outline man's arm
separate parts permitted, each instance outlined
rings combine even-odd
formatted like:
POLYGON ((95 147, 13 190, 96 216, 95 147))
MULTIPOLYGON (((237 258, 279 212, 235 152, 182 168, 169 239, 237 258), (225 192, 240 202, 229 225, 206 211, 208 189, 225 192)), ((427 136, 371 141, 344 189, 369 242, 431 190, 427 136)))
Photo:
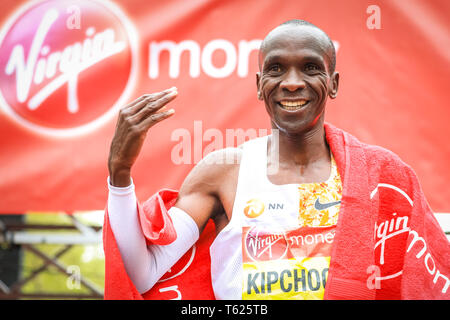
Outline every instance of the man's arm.
MULTIPOLYGON (((111 144, 108 165, 110 182, 113 187, 128 187, 131 182, 131 169, 139 154, 148 131, 155 124, 171 116, 175 110, 163 111, 166 105, 177 96, 177 88, 172 88, 161 92, 142 96, 129 104, 120 111, 115 133, 111 144)), ((218 198, 218 188, 220 184, 215 177, 222 172, 219 164, 220 160, 213 157, 223 157, 223 152, 216 152, 208 155, 206 161, 201 161, 188 176, 182 185, 176 206, 189 213, 196 223, 200 231, 214 212, 220 210, 220 202, 218 198)))
POLYGON ((221 202, 220 195, 221 189, 225 182, 225 179, 230 178, 229 174, 233 168, 232 165, 227 165, 220 162, 226 153, 237 152, 233 150, 225 149, 210 153, 195 166, 185 179, 180 189, 177 201, 174 206, 188 213, 196 223, 201 234, 208 220, 224 213, 224 210, 221 202))
POLYGON ((229 173, 230 166, 205 163, 210 159, 217 158, 217 155, 225 151, 219 151, 209 155, 198 164, 194 168, 186 178, 181 187, 176 203, 168 212, 172 220, 174 228, 177 234, 176 240, 168 245, 146 245, 146 240, 140 225, 137 209, 137 201, 134 191, 134 184, 124 188, 120 188, 109 185, 108 211, 110 224, 112 229, 128 275, 140 293, 148 291, 160 278, 171 267, 184 255, 198 239, 200 234, 210 217, 215 216, 223 212, 222 206, 217 194, 225 174, 229 173))
POLYGON ((134 186, 128 191, 120 190, 129 188, 131 183, 131 168, 138 156, 149 128, 153 125, 173 114, 173 111, 160 112, 163 107, 175 98, 176 91, 167 90, 159 93, 140 97, 121 110, 114 137, 111 144, 108 166, 110 174, 110 191, 108 203, 109 218, 127 273, 139 292, 143 293, 151 288, 154 284, 195 242, 210 217, 221 210, 221 204, 217 196, 219 181, 217 174, 223 173, 217 165, 210 165, 203 161, 196 166, 185 180, 181 188, 177 202, 173 210, 169 210, 177 235, 177 240, 166 246, 151 245, 147 247, 145 238, 139 224, 137 212, 137 202, 134 192, 134 186), (121 191, 128 195, 120 195, 121 191))
POLYGON ((138 291, 142 294, 151 289, 156 282, 180 259, 199 238, 198 227, 189 215, 179 209, 172 207, 168 212, 177 235, 176 239, 168 245, 147 245, 146 239, 141 228, 140 224, 136 198, 134 192, 134 184, 126 188, 117 188, 110 185, 110 190, 108 200, 108 217, 126 272, 138 291))

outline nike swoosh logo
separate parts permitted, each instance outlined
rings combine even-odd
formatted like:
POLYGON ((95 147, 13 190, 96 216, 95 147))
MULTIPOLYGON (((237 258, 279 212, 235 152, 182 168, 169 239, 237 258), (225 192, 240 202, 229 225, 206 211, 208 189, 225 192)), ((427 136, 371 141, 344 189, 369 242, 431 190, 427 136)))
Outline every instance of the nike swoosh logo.
POLYGON ((338 201, 326 203, 320 203, 319 197, 318 197, 315 202, 314 205, 315 209, 320 211, 339 204, 342 202, 340 201, 338 201))

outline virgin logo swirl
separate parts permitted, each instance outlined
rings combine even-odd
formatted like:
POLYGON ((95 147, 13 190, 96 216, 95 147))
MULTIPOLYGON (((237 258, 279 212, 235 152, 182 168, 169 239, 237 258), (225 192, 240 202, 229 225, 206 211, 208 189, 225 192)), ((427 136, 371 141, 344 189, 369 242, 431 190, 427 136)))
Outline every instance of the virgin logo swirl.
POLYGON ((136 69, 137 42, 135 38, 135 31, 123 13, 111 3, 100 1, 48 0, 22 8, 19 13, 12 17, 3 29, 0 38, 0 103, 5 112, 20 124, 30 129, 41 133, 60 136, 78 134, 96 127, 112 116, 115 108, 124 102, 131 88, 136 69), (71 28, 66 21, 71 18, 67 8, 77 8, 79 19, 79 25, 71 28))

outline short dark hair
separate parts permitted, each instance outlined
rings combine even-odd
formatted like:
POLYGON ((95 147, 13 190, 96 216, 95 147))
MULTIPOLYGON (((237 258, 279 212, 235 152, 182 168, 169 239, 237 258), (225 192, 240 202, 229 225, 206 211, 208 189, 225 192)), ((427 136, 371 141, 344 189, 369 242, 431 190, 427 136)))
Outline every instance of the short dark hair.
MULTIPOLYGON (((287 21, 286 21, 277 26, 277 27, 286 26, 284 25, 301 26, 306 26, 310 27, 315 28, 324 34, 325 36, 328 40, 331 51, 330 62, 330 74, 334 73, 336 65, 336 52, 335 47, 332 41, 326 32, 325 32, 321 29, 315 25, 305 20, 297 19, 292 19, 287 21)), ((265 46, 265 39, 261 42, 260 52, 262 52, 265 46)))

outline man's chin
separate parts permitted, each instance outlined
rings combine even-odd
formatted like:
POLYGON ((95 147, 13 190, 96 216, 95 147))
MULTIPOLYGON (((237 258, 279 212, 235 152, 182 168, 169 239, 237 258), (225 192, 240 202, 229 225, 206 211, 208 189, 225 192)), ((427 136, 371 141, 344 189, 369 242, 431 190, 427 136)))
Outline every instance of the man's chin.
POLYGON ((284 134, 291 136, 301 135, 306 131, 307 131, 308 126, 302 123, 298 123, 286 122, 277 121, 273 127, 273 128, 277 129, 284 134))
POLYGON ((293 137, 298 136, 303 136, 308 133, 315 130, 319 126, 323 126, 323 121, 320 121, 320 119, 308 121, 306 119, 299 121, 282 121, 281 122, 279 118, 277 121, 272 121, 272 129, 278 129, 282 134, 293 137))

